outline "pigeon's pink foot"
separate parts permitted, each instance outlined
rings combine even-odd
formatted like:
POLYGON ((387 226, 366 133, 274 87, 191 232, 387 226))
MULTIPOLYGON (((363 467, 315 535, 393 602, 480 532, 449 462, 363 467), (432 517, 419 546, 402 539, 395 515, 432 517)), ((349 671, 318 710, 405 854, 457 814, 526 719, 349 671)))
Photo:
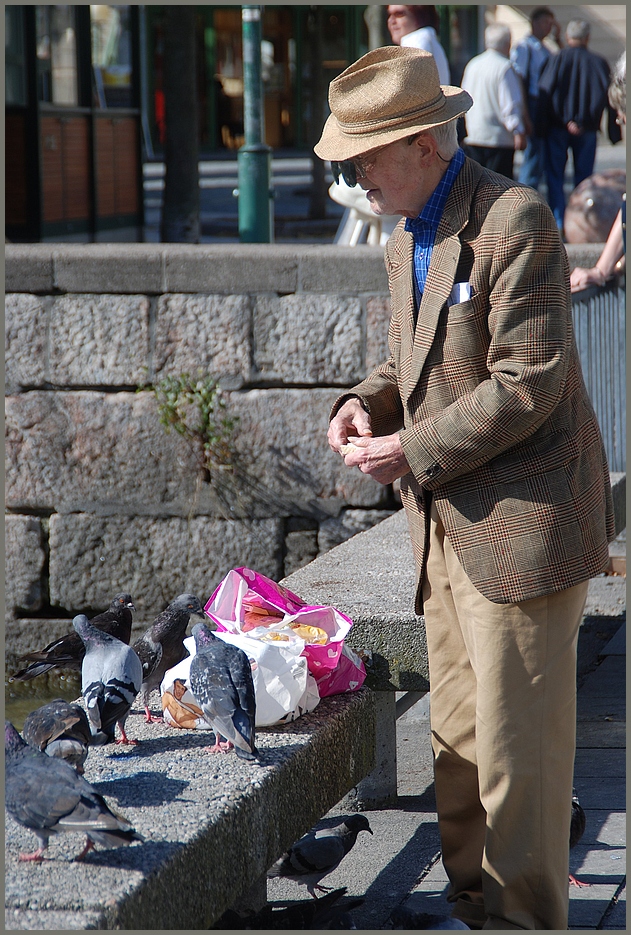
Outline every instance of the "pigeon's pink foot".
POLYGON ((216 742, 214 745, 202 748, 204 752, 215 753, 227 753, 228 751, 220 744, 216 742))
POLYGON ((75 857, 75 861, 80 862, 84 860, 87 855, 89 851, 95 847, 94 843, 88 838, 86 841, 85 847, 81 853, 75 857))
POLYGON ((569 873, 569 884, 574 885, 578 887, 589 887, 591 884, 580 880, 573 875, 569 873))
POLYGON ((27 854, 19 854, 19 861, 24 862, 28 861, 37 862, 41 862, 43 859, 43 855, 46 848, 40 847, 34 852, 27 854))
POLYGON ((148 706, 144 706, 145 714, 145 723, 159 722, 163 722, 163 717, 157 716, 157 717, 152 715, 150 710, 148 706))
POLYGON ((115 741, 117 745, 118 744, 136 745, 140 742, 137 740, 128 738, 121 724, 119 722, 119 726, 121 733, 121 738, 115 741))
POLYGON ((234 745, 231 741, 221 741, 220 740, 219 745, 224 752, 227 752, 232 749, 234 745))

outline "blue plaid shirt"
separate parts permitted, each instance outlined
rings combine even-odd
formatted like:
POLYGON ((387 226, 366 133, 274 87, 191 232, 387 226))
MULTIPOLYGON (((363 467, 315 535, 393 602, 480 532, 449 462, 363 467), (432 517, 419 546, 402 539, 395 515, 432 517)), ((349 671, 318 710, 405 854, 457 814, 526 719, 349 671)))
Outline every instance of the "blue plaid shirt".
POLYGON ((405 230, 412 232, 414 241, 414 269, 418 290, 422 296, 424 288, 436 234, 448 195, 457 176, 464 164, 465 159, 464 152, 459 148, 449 164, 445 173, 418 217, 414 219, 406 219, 405 230))

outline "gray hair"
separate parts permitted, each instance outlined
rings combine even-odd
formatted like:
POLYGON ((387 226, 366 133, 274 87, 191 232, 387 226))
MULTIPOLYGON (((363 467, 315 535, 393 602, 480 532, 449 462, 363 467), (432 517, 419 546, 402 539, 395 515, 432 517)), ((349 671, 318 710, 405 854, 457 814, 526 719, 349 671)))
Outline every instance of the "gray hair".
POLYGON ((589 38, 590 34, 590 25, 587 21, 575 19, 569 22, 566 28, 566 35, 568 39, 583 41, 589 38))
POLYGON ((624 51, 616 63, 613 70, 612 79, 609 87, 608 96, 610 105, 618 112, 626 115, 626 51, 624 51))
POLYGON ((493 23, 486 27, 484 36, 485 38, 485 48, 500 51, 510 47, 511 39, 511 33, 508 26, 498 23, 493 23))
POLYGON ((453 118, 447 122, 431 128, 425 132, 431 134, 435 141, 440 154, 446 159, 451 159, 458 149, 458 141, 457 128, 458 118, 453 118))

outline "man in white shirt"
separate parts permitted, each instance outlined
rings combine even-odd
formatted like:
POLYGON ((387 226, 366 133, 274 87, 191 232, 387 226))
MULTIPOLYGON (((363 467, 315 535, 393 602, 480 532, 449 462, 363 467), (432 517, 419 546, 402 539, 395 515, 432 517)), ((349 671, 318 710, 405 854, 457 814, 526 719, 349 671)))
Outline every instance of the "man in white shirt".
POLYGON ((438 15, 434 5, 389 5, 387 24, 393 43, 405 47, 411 47, 425 50, 434 56, 439 75, 440 85, 450 85, 450 70, 446 54, 437 37, 438 15))
POLYGON ((542 42, 552 32, 556 44, 561 47, 561 28, 552 11, 547 7, 536 7, 530 15, 531 33, 515 45, 511 50, 510 57, 514 69, 523 82, 530 124, 528 128, 528 140, 518 177, 519 182, 537 189, 543 175, 545 166, 544 154, 545 150, 545 139, 537 134, 537 113, 539 92, 538 83, 542 70, 552 53, 542 42))
POLYGON ((464 142, 467 154, 484 166, 509 178, 513 178, 513 166, 514 150, 524 150, 527 142, 525 119, 525 108, 521 83, 509 60, 511 37, 509 27, 497 23, 488 26, 485 31, 485 52, 471 59, 464 70, 461 87, 473 97, 473 104, 466 116, 467 133, 464 142))

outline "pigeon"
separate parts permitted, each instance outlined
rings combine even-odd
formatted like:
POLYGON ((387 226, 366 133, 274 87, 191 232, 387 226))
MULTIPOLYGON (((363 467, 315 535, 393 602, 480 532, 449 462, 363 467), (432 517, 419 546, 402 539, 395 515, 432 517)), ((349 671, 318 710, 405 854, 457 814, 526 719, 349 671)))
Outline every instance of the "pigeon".
POLYGON ((124 728, 125 721, 142 683, 142 664, 133 649, 118 639, 91 626, 85 615, 77 615, 73 620, 73 626, 86 647, 82 668, 82 692, 86 705, 94 743, 114 742, 115 736, 115 726, 118 722, 122 737, 117 743, 138 743, 127 737, 124 728))
MULTIPOLYGON (((40 650, 25 654, 24 659, 31 663, 11 677, 11 681, 26 681, 57 668, 80 671, 85 651, 84 645, 77 633, 72 630, 67 634, 40 650)), ((128 644, 131 638, 132 612, 135 608, 131 596, 126 593, 119 593, 114 599, 106 611, 90 619, 92 625, 128 644)))
POLYGON ((81 706, 59 698, 38 708, 29 714, 25 720, 22 734, 25 741, 50 756, 62 758, 72 765, 80 775, 84 773, 83 767, 92 738, 90 726, 87 715, 81 706))
POLYGON ((204 616, 203 606, 195 595, 185 593, 180 595, 160 614, 156 618, 144 634, 132 646, 141 661, 143 670, 143 682, 141 692, 141 698, 145 711, 145 722, 162 721, 162 717, 153 717, 148 706, 149 696, 154 689, 159 687, 166 671, 188 656, 183 642, 191 614, 204 616))
POLYGON ((233 930, 356 930, 355 926, 349 912, 364 903, 364 898, 353 899, 342 906, 338 905, 340 899, 345 896, 348 888, 342 887, 328 893, 315 901, 299 902, 280 909, 274 909, 269 903, 256 913, 252 912, 243 914, 231 909, 224 913, 215 925, 216 929, 233 930))
POLYGON ((362 814, 355 814, 344 819, 339 825, 309 832, 290 847, 268 871, 267 877, 285 877, 306 885, 311 896, 317 898, 314 889, 325 891, 331 888, 320 886, 320 880, 337 868, 342 859, 353 847, 360 831, 365 830, 373 834, 366 816, 362 814))
POLYGON ((389 918, 387 928, 394 930, 471 930, 468 925, 456 918, 418 911, 403 905, 395 908, 389 918))
POLYGON ((112 811, 99 793, 65 761, 54 757, 50 757, 25 742, 11 723, 5 720, 5 806, 10 815, 21 825, 34 831, 41 845, 32 853, 19 855, 19 861, 41 861, 51 835, 61 832, 85 832, 87 836, 85 848, 74 860, 82 860, 96 844, 111 848, 129 844, 135 840, 145 840, 132 827, 128 820, 112 811))
POLYGON ((226 752, 233 746, 237 755, 245 760, 254 761, 259 754, 255 746, 255 694, 251 666, 248 658, 243 650, 216 637, 206 624, 196 624, 192 631, 195 641, 196 653, 191 661, 189 679, 191 691, 201 708, 207 721, 215 731, 215 745, 206 749, 213 753, 226 752), (227 743, 221 743, 221 736, 226 737, 227 743))
MULTIPOLYGON (((570 841, 569 845, 570 849, 574 848, 581 839, 584 833, 586 825, 586 818, 585 813, 580 803, 575 789, 573 787, 572 794, 572 807, 570 831, 570 841)), ((569 874, 569 884, 581 887, 586 887, 591 884, 580 880, 572 874, 569 874)))

